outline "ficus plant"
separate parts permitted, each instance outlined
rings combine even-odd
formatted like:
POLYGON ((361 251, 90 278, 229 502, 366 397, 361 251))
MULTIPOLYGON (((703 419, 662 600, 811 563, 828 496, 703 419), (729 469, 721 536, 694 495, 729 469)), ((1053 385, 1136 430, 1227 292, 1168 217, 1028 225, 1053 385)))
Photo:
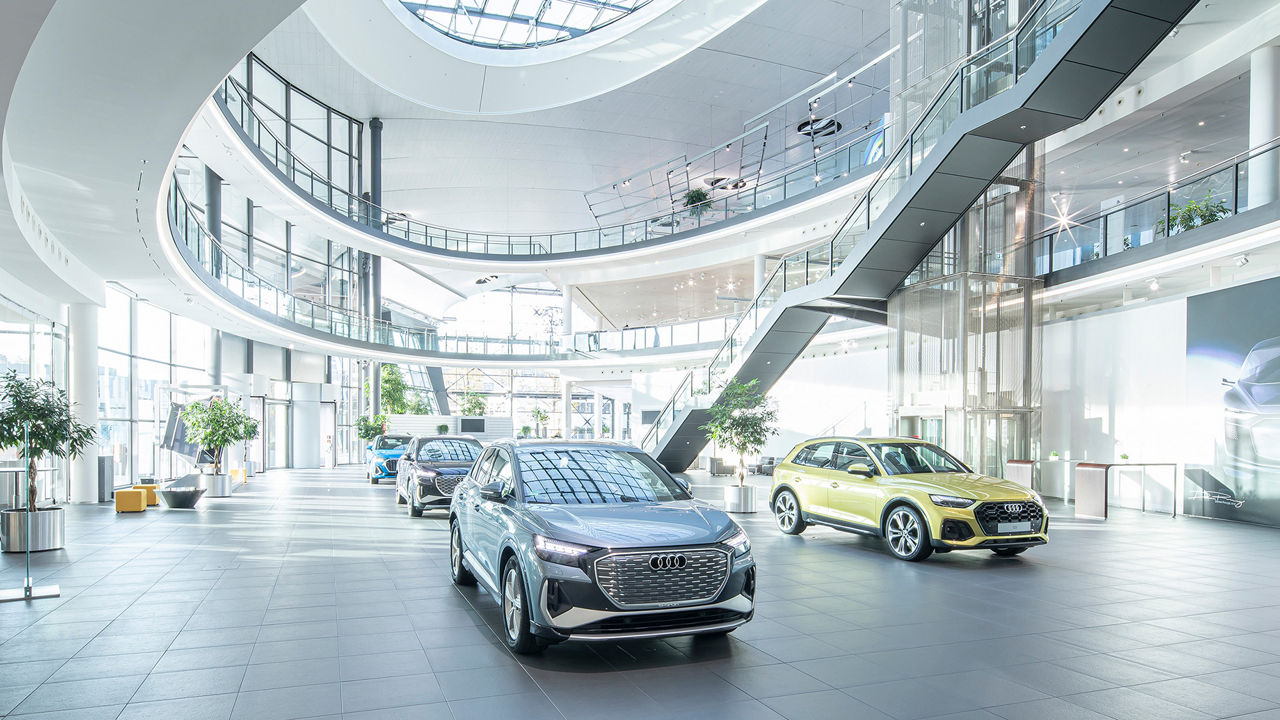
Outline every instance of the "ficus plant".
POLYGON ((711 197, 708 191, 701 188, 693 188, 685 193, 683 203, 685 208, 688 208, 691 217, 699 217, 708 207, 711 197))
POLYGON ((94 444, 97 436, 96 429, 79 421, 74 417, 67 393, 50 381, 25 378, 19 376, 15 370, 4 374, 0 395, 0 449, 17 448, 19 457, 27 462, 28 469, 27 502, 30 509, 37 510, 37 463, 46 456, 60 456, 73 460, 94 444))
POLYGON ((460 405, 460 412, 463 416, 474 417, 483 417, 487 409, 487 404, 484 396, 473 392, 469 389, 464 392, 460 405))
POLYGON ((770 405, 764 393, 758 389, 759 380, 755 379, 743 384, 736 379, 730 379, 717 400, 709 409, 710 421, 698 428, 707 432, 706 437, 717 445, 732 449, 738 456, 738 486, 745 484, 745 455, 760 453, 769 437, 777 434, 777 410, 770 405))
POLYGON ((1224 200, 1213 200, 1212 192, 1206 192, 1205 199, 1198 201, 1191 201, 1169 207, 1168 228, 1165 219, 1159 219, 1156 223, 1154 229, 1157 234, 1173 233, 1180 232, 1213 223, 1230 215, 1230 210, 1224 200))
POLYGON ((180 416, 186 426, 186 438, 210 453, 213 458, 214 474, 221 474, 223 451, 233 444, 245 439, 244 434, 247 428, 246 420, 253 422, 255 434, 258 426, 242 409, 239 404, 222 397, 214 397, 207 401, 192 402, 182 409, 180 416))
POLYGON ((362 416, 357 418, 356 425, 356 431, 359 438, 366 441, 371 441, 386 430, 387 417, 383 414, 372 416, 362 416))

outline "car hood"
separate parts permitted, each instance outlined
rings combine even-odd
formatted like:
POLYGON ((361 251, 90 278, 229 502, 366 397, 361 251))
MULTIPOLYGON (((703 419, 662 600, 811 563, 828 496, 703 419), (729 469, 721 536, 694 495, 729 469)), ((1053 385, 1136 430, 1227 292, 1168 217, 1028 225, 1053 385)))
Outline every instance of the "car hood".
POLYGON ((404 455, 404 449, 399 449, 393 450, 389 449, 387 450, 375 450, 371 451, 374 457, 382 459, 391 458, 398 458, 404 455))
POLYGON ((732 519, 722 511, 694 500, 668 502, 565 505, 527 504, 528 515, 540 533, 553 538, 591 546, 612 548, 693 545, 714 543, 728 535, 736 526, 732 519))
POLYGON ((1280 412, 1280 383, 1270 383, 1252 382, 1242 379, 1224 395, 1224 405, 1228 408, 1247 411, 1266 413, 1275 413, 1280 412))
POLYGON ((418 461, 416 464, 419 469, 424 470, 432 470, 442 475, 450 476, 455 475, 467 475, 472 467, 473 463, 469 462, 446 462, 418 461))
POLYGON ((945 494, 971 498, 981 501, 997 499, 1002 500, 1022 500, 1033 499, 1032 493, 1024 486, 1008 480, 972 473, 923 473, 890 476, 882 479, 885 484, 904 487, 934 494, 945 494))

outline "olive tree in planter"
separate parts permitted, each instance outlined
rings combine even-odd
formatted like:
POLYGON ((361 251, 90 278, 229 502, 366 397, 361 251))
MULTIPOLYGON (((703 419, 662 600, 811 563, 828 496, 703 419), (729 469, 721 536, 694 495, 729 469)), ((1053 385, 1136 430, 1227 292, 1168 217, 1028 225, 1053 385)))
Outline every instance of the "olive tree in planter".
POLYGON ((439 435, 447 435, 449 432, 449 425, 446 423, 441 423, 436 428, 439 435))
POLYGON ((719 398, 709 409, 710 421, 699 428, 707 432, 707 438, 717 445, 731 449, 738 454, 737 485, 725 488, 726 509, 731 512, 755 512, 755 487, 746 484, 745 455, 760 453, 769 437, 778 434, 776 427, 777 412, 768 402, 763 392, 758 390, 758 378, 744 384, 732 378, 721 393, 719 398))
POLYGON ((205 402, 191 402, 181 412, 181 417, 186 426, 186 436, 189 441, 198 445, 213 457, 213 473, 208 477, 210 497, 225 497, 231 494, 231 478, 222 472, 223 453, 226 448, 243 439, 247 416, 238 404, 224 398, 215 397, 205 402))
POLYGON ((238 441, 243 442, 243 459, 246 476, 252 475, 249 459, 250 443, 259 436, 260 429, 258 421, 244 413, 242 423, 238 437, 238 441))
POLYGON ((534 429, 537 437, 543 437, 545 431, 546 425, 549 420, 549 415, 546 410, 536 407, 530 412, 530 416, 534 423, 534 429))
POLYGON ((460 412, 463 417, 483 417, 488 407, 484 397, 467 389, 464 393, 460 406, 460 412))
POLYGON ((32 552, 61 548, 65 523, 64 510, 59 507, 38 508, 37 470, 39 461, 48 455, 72 459, 78 457, 95 442, 96 430, 74 418, 66 391, 49 381, 21 378, 13 370, 4 376, 0 394, 0 449, 17 448, 19 457, 27 462, 26 507, 3 510, 3 550, 7 552, 27 549, 27 522, 31 522, 30 533, 32 552))

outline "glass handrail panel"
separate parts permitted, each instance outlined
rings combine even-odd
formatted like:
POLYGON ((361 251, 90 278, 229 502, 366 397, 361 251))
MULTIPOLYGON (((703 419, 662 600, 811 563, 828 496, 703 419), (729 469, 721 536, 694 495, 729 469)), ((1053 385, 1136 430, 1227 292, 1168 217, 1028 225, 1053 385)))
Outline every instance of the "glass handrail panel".
POLYGON ((1017 74, 1020 78, 1040 56, 1080 5, 1081 0, 1045 0, 1033 11, 1033 15, 1023 22, 1017 33, 1017 74))
POLYGON ((1011 38, 993 46, 967 63, 962 70, 964 81, 964 107, 969 108, 974 107, 1010 89, 1016 79, 1015 66, 1015 41, 1011 38))
POLYGON ((868 194, 869 202, 870 221, 874 222, 887 207, 889 203, 905 183, 909 176, 910 144, 904 144, 898 150, 872 186, 868 194))
POLYGON ((1237 172, 1232 166, 1171 189, 1168 198, 1168 218, 1165 230, 1169 236, 1230 216, 1237 196, 1237 172))
POLYGON ((928 111, 911 135, 912 161, 912 169, 916 168, 960 115, 961 109, 960 82, 958 74, 953 76, 937 102, 928 111))

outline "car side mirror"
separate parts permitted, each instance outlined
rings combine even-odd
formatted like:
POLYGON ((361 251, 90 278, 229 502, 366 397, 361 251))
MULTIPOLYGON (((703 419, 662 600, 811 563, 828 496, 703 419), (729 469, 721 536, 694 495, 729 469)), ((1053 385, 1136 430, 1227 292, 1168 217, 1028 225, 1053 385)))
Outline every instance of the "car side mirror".
POLYGON ((1221 384, 1226 387, 1231 387, 1236 384, 1228 378, 1221 378, 1221 384))
POLYGON ((846 468, 847 472, 852 475, 856 475, 866 477, 871 477, 875 475, 875 473, 870 466, 864 463, 853 463, 846 468))
POLYGON ((503 492, 503 483, 499 481, 484 485, 479 490, 480 497, 486 501, 501 503, 505 502, 506 498, 503 492))
POLYGON ((370 445, 366 445, 366 450, 372 451, 373 447, 372 444, 368 444, 370 445))
POLYGON ((400 456, 400 459, 404 460, 408 460, 411 458, 410 453, 406 452, 400 456))
POLYGON ((673 477, 677 485, 685 492, 691 494, 691 485, 687 479, 679 477, 673 477))

